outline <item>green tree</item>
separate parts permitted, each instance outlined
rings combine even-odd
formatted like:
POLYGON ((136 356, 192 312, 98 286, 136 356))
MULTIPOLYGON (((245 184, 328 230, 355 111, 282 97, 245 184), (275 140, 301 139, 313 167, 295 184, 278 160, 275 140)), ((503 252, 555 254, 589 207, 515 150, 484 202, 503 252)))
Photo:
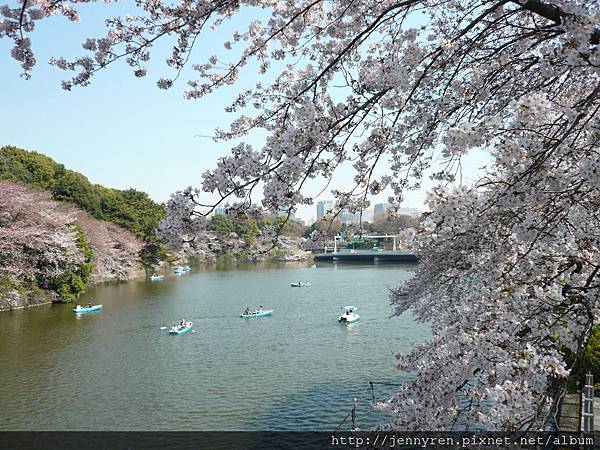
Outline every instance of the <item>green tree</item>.
POLYGON ((387 214, 381 214, 376 216, 372 225, 370 228, 373 233, 382 234, 397 234, 400 230, 416 226, 418 223, 418 219, 412 216, 406 215, 400 215, 394 216, 387 214))
POLYGON ((585 351, 582 365, 586 371, 588 371, 592 373, 596 382, 600 382, 600 326, 594 326, 585 351))
POLYGON ((144 269, 147 277, 152 275, 158 266, 165 261, 174 262, 177 258, 164 247, 162 241, 157 237, 154 228, 148 227, 146 231, 146 235, 144 239, 145 244, 140 251, 139 255, 142 266, 144 269))
POLYGON ((255 242, 257 235, 261 232, 255 219, 251 218, 244 218, 235 224, 235 230, 238 235, 243 238, 246 243, 250 245, 255 242))
POLYGON ((139 235, 146 234, 148 228, 155 230, 161 220, 165 219, 165 212, 162 206, 153 201, 146 193, 131 188, 121 191, 117 191, 123 202, 127 207, 129 214, 128 224, 134 233, 139 235))
POLYGON ((340 219, 330 214, 328 214, 317 221, 307 229, 305 235, 309 235, 315 230, 326 234, 327 236, 332 238, 340 233, 342 225, 340 219))
POLYGON ((214 215, 209 221, 207 225, 207 229, 215 232, 220 235, 225 235, 235 231, 235 227, 233 223, 229 218, 222 214, 214 215))
POLYGON ((156 228, 165 215, 163 206, 152 201, 147 194, 134 189, 118 190, 92 184, 84 175, 67 169, 62 165, 39 153, 31 152, 11 146, 0 147, 0 179, 19 182, 35 186, 52 192, 54 199, 73 203, 85 210, 96 218, 113 222, 127 229, 142 239, 148 227, 156 228))
POLYGON ((48 287, 57 293, 61 302, 69 303, 73 302, 84 292, 93 268, 92 263, 93 253, 87 241, 83 230, 77 224, 74 225, 77 236, 77 246, 84 255, 84 262, 75 270, 66 271, 61 275, 51 280, 48 287))
POLYGON ((285 236, 296 237, 300 237, 305 233, 306 227, 302 224, 290 218, 286 222, 286 216, 278 216, 276 220, 277 225, 280 229, 280 233, 285 236))
POLYGON ((74 203, 90 213, 93 216, 99 219, 103 218, 101 207, 100 197, 97 191, 87 178, 77 172, 65 171, 63 175, 55 181, 52 191, 54 199, 59 200, 66 201, 74 203))
POLYGON ((0 147, 0 179, 25 183, 31 185, 47 190, 52 189, 58 166, 55 162, 40 153, 34 152, 30 152, 11 146, 0 147))

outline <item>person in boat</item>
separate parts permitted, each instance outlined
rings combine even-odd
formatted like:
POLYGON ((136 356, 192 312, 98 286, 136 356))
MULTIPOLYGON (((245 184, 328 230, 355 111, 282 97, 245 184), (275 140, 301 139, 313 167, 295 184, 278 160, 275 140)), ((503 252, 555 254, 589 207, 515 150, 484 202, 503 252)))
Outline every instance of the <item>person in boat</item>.
POLYGON ((263 306, 261 305, 258 310, 258 313, 263 313, 263 306))
POLYGON ((245 312, 244 310, 243 315, 250 315, 250 312, 248 307, 246 307, 245 312))
POLYGON ((92 307, 92 303, 90 302, 89 301, 87 307, 90 308, 92 307))

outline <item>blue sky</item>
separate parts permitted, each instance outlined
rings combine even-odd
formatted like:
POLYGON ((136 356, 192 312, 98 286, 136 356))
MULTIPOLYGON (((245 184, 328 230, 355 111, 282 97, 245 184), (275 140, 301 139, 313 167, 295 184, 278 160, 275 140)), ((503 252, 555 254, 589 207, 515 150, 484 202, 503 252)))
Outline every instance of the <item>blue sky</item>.
MULTIPOLYGON (((156 89, 156 79, 171 75, 161 56, 168 53, 168 44, 157 47, 148 68, 149 76, 141 79, 133 77, 129 67, 119 63, 97 74, 90 87, 75 88, 70 92, 63 91, 58 84, 69 75, 47 64, 51 57, 83 55, 80 44, 88 37, 98 37, 103 31, 103 14, 115 15, 126 10, 126 5, 86 4, 77 24, 59 16, 39 23, 31 36, 38 63, 34 69, 31 81, 20 78, 20 66, 9 56, 11 41, 0 39, 0 75, 2 106, 0 110, 0 145, 13 145, 45 154, 68 167, 86 175, 92 182, 115 188, 133 187, 148 192, 153 199, 161 202, 167 200, 170 193, 189 185, 200 186, 201 173, 214 167, 218 157, 227 154, 231 143, 216 143, 200 136, 210 135, 216 127, 226 128, 233 116, 223 111, 241 87, 253 85, 258 79, 255 70, 247 69, 238 87, 221 90, 200 100, 185 100, 182 95, 186 79, 184 74, 175 88, 168 91, 156 89)), ((233 29, 246 29, 247 16, 237 19, 219 31, 206 34, 194 56, 194 62, 203 62, 210 54, 223 52, 223 42, 229 39, 233 29)), ((345 167, 335 176, 330 188, 351 187, 352 171, 345 167)), ((405 206, 422 208, 424 190, 408 194, 405 206)), ((316 216, 314 205, 299 209, 298 217, 308 220, 316 216)), ((314 195, 322 189, 324 181, 316 181, 308 187, 308 195, 314 195)), ((473 170, 484 162, 485 158, 475 157, 470 165, 473 170)), ((254 137, 249 141, 259 148, 261 139, 254 137)), ((327 192, 318 199, 332 198, 327 192)), ((386 196, 379 196, 375 201, 384 201, 386 196)))

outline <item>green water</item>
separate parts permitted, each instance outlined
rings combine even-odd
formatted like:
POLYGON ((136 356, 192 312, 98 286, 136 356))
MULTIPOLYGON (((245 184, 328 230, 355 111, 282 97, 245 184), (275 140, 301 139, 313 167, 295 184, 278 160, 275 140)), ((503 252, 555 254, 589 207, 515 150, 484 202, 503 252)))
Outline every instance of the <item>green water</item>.
MULTIPOLYGON (((410 315, 392 318, 387 291, 411 276, 411 267, 384 265, 326 265, 318 267, 284 265, 276 267, 215 268, 155 282, 141 280, 92 288, 80 301, 104 304, 102 312, 76 316, 71 305, 50 305, 0 314, 0 430, 330 430, 336 427, 352 406, 352 398, 358 398, 357 425, 362 429, 370 428, 387 419, 368 405, 372 396, 368 381, 402 383, 408 376, 395 369, 393 355, 428 337, 428 327, 414 322, 410 315), (194 333, 172 337, 159 328, 182 318, 194 321, 194 333), (348 326, 336 323, 342 303, 359 306, 360 322, 348 326), (252 309, 260 305, 275 311, 272 317, 242 320, 239 315, 247 305, 252 309), (311 281, 312 288, 290 288, 290 282, 311 281)), ((395 387, 376 385, 373 395, 384 399, 395 387)))

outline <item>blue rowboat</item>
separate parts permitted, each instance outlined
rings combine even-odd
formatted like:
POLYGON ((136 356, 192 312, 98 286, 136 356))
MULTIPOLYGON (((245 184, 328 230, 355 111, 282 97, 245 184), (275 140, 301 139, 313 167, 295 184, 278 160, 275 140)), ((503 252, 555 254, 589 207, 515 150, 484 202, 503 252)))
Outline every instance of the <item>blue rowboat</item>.
POLYGON ((193 322, 188 322, 183 326, 173 327, 168 331, 169 335, 181 335, 187 333, 192 330, 193 322))
POLYGON ((273 310, 263 310, 262 312, 256 311, 255 311, 250 314, 241 314, 240 317, 243 318, 254 318, 258 317, 271 316, 273 312, 273 310))
POLYGON ((299 282, 297 283, 291 283, 291 287, 310 287, 311 285, 311 283, 309 282, 299 282))
POLYGON ((77 307, 73 309, 74 312, 79 314, 80 313, 86 313, 103 310, 102 309, 102 305, 98 305, 94 305, 90 307, 82 307, 78 305, 77 307))
POLYGON ((149 277, 151 279, 149 280, 155 281, 164 279, 166 277, 163 275, 153 275, 149 277))

